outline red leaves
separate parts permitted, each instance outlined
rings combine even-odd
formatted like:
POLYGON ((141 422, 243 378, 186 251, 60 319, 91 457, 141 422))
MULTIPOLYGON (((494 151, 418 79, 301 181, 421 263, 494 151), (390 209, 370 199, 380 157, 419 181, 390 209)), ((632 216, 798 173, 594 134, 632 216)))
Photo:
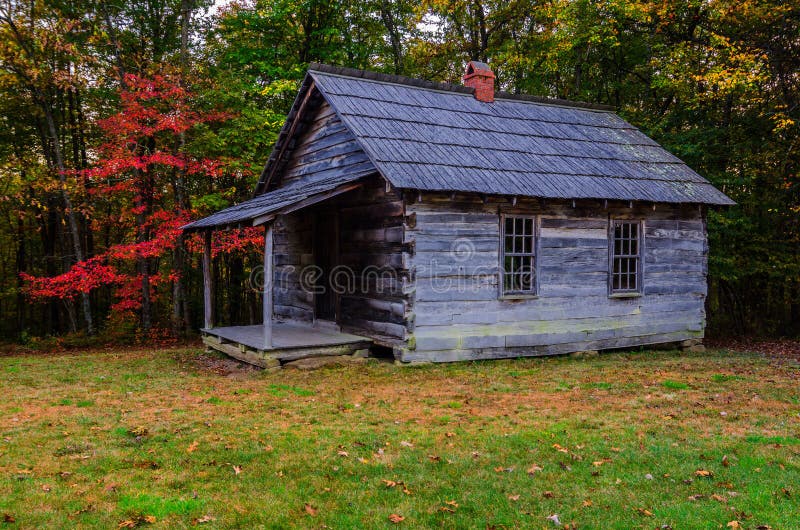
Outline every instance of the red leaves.
POLYGON ((68 271, 60 275, 49 278, 32 276, 21 272, 20 277, 27 282, 26 291, 32 299, 46 299, 50 298, 71 299, 82 293, 87 293, 99 286, 113 284, 119 281, 120 277, 114 267, 104 264, 102 257, 95 257, 75 265, 68 271))

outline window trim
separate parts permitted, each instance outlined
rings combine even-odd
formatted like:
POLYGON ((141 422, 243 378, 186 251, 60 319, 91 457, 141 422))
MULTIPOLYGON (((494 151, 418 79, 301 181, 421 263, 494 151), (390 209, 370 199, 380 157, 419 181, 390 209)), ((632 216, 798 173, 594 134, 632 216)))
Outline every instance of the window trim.
POLYGON ((645 226, 643 219, 615 218, 610 217, 608 228, 608 296, 611 298, 633 298, 643 296, 644 272, 645 240, 644 234, 645 226), (637 224, 638 246, 636 276, 636 289, 614 289, 613 284, 614 279, 615 237, 615 227, 620 224, 637 224))
POLYGON ((499 243, 499 279, 498 283, 499 299, 504 300, 527 299, 538 298, 540 285, 539 272, 540 236, 540 216, 528 214, 506 213, 501 213, 499 217, 500 232, 499 243), (505 260, 506 254, 505 247, 506 229, 506 218, 523 219, 527 219, 532 220, 533 232, 532 256, 533 260, 533 270, 534 274, 532 290, 525 292, 513 291, 505 292, 505 260))

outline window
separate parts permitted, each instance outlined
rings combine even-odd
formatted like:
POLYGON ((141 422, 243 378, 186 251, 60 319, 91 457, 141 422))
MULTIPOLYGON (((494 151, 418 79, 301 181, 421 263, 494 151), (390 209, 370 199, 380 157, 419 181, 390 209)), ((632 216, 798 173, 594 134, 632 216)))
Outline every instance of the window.
POLYGON ((536 225, 534 217, 516 216, 502 216, 502 223, 502 295, 536 295, 536 225))
POLYGON ((641 293, 641 252, 642 248, 641 239, 642 225, 640 221, 628 221, 612 220, 610 250, 610 294, 641 293))

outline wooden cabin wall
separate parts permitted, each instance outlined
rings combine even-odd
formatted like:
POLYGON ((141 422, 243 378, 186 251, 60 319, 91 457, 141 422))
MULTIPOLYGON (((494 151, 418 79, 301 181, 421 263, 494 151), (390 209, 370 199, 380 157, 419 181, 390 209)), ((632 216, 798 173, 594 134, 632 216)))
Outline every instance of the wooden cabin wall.
POLYGON ((313 119, 298 140, 279 176, 269 189, 279 188, 300 180, 307 179, 321 173, 329 173, 334 170, 342 173, 374 170, 374 166, 353 135, 344 125, 330 105, 323 101, 317 110, 313 119))
POLYGON ((588 203, 521 201, 514 207, 506 200, 483 201, 475 197, 423 194, 421 202, 408 200, 407 215, 414 220, 405 238, 413 242, 415 251, 410 261, 416 278, 413 297, 414 333, 400 353, 402 361, 439 361, 543 355, 671 342, 704 336, 707 261, 707 239, 703 214, 697 206, 641 205, 588 203), (539 215, 540 229, 538 251, 539 296, 519 300, 499 299, 500 212, 539 215), (608 217, 644 219, 643 295, 636 298, 610 298, 608 290, 608 217), (461 245, 462 254, 450 253, 454 245, 461 245), (464 261, 463 248, 473 250, 464 261))
POLYGON ((277 218, 275 225, 275 318, 311 322, 314 318, 314 296, 308 286, 301 283, 301 273, 313 264, 314 218, 325 213, 336 212, 339 220, 339 255, 337 260, 342 274, 338 276, 343 292, 338 297, 339 324, 346 331, 369 337, 389 345, 404 341, 408 333, 408 247, 403 243, 404 226, 403 203, 398 193, 386 191, 384 181, 377 176, 368 180, 363 187, 346 193, 314 206, 277 218))
POLYGON ((408 333, 408 257, 408 248, 403 239, 405 219, 401 195, 394 191, 387 191, 384 179, 376 176, 367 182, 365 186, 336 198, 331 206, 338 211, 340 228, 339 263, 344 269, 353 273, 353 286, 339 297, 340 324, 344 330, 369 337, 390 344, 405 340, 408 333))
POLYGON ((304 267, 313 264, 312 230, 313 226, 313 218, 304 211, 278 216, 274 223, 274 268, 273 313, 275 320, 293 320, 309 323, 314 320, 314 303, 313 294, 301 285, 301 275, 304 267))

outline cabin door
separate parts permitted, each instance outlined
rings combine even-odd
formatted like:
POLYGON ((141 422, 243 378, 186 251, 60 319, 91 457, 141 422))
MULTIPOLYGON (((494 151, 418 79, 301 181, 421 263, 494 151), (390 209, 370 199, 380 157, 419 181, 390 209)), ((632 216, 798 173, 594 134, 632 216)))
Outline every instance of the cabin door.
POLYGON ((314 230, 314 264, 320 268, 320 275, 316 282, 315 297, 315 319, 338 322, 338 296, 331 287, 331 273, 338 264, 339 260, 339 222, 338 215, 334 212, 324 212, 316 215, 314 230))

